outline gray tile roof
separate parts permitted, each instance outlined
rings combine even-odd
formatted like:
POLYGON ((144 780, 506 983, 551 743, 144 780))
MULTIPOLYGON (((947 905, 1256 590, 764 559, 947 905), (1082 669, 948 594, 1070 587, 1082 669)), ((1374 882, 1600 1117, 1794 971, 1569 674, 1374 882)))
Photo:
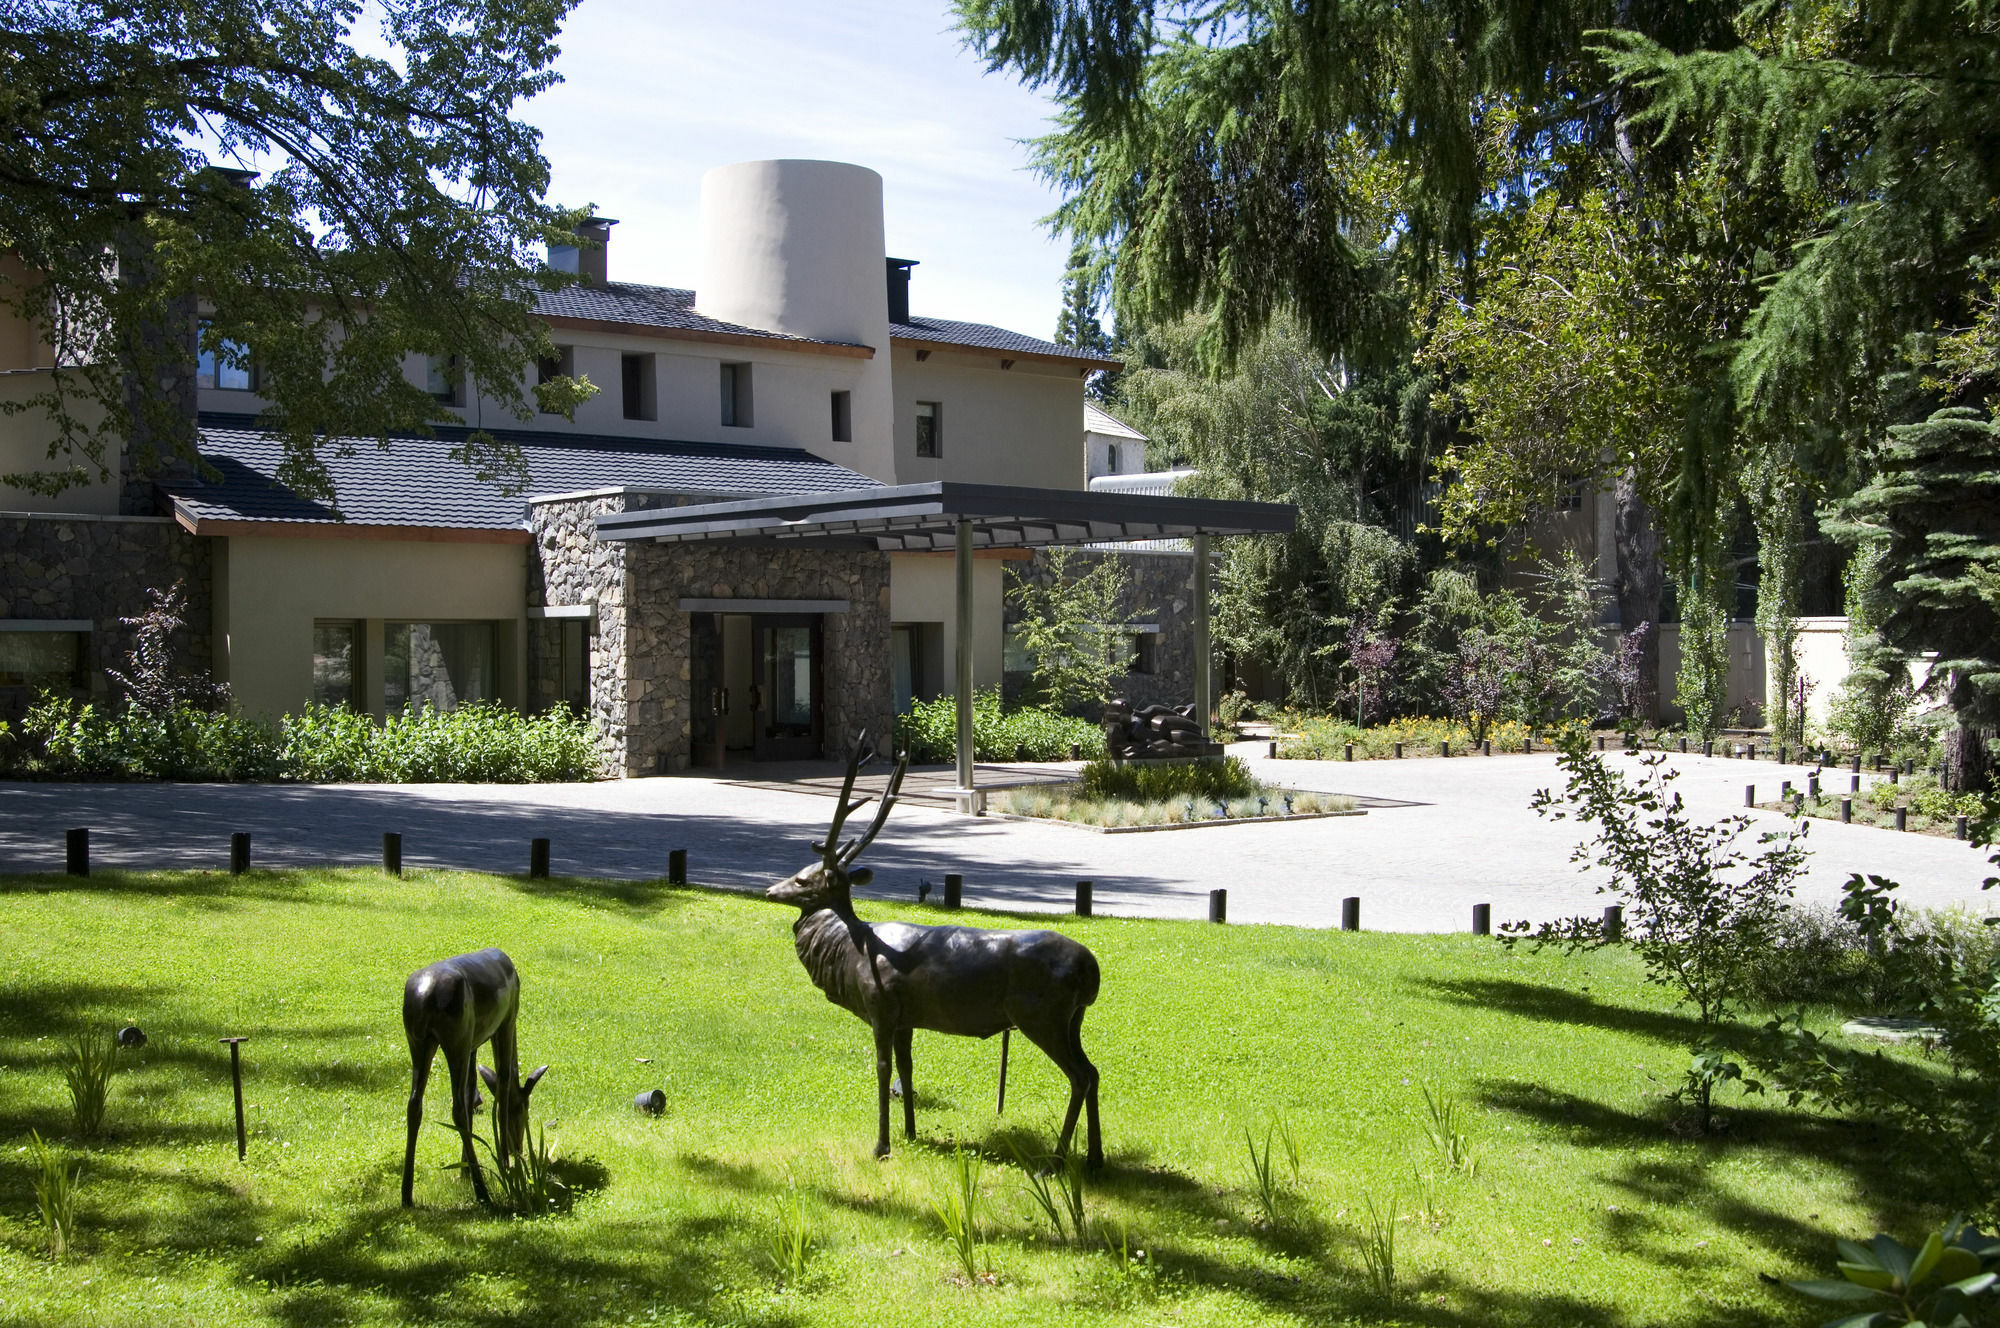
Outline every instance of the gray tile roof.
POLYGON ((913 316, 908 322, 891 323, 891 337, 953 344, 997 351, 1048 356, 1092 362, 1104 362, 1106 357, 1095 353, 1061 345, 989 325, 913 316))
MULTIPOLYGON (((574 286, 541 295, 538 308, 542 315, 763 338, 809 344, 850 344, 789 335, 717 320, 695 311, 695 291, 617 282, 600 285, 574 286)), ((915 316, 907 322, 890 324, 891 337, 950 344, 995 351, 1049 356, 1082 361, 1103 361, 1100 355, 983 324, 915 316)))
POLYGON ((256 427, 254 417, 204 414, 200 430, 202 455, 221 475, 217 481, 179 481, 163 485, 181 511, 197 520, 348 523, 462 529, 520 529, 528 496, 618 487, 648 488, 688 494, 753 496, 821 493, 879 487, 874 480, 802 450, 490 429, 490 433, 521 445, 532 481, 524 494, 507 495, 449 454, 470 430, 439 427, 436 437, 394 437, 385 449, 368 439, 343 440, 327 452, 339 509, 299 495, 274 481, 284 451, 281 437, 256 427))
POLYGON ((694 291, 625 283, 610 282, 602 285, 574 286, 539 296, 538 311, 543 315, 753 337, 807 344, 853 344, 802 337, 721 321, 694 311, 694 291))

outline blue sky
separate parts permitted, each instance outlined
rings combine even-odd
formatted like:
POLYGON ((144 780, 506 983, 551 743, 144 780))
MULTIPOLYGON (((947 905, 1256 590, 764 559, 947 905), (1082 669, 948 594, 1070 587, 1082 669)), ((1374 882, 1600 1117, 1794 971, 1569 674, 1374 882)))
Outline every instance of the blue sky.
POLYGON ((991 323, 1045 338, 1053 333, 1066 250, 1038 224, 1060 199, 1029 171, 1023 140, 1045 132, 1052 107, 1007 75, 987 75, 953 29, 945 0, 710 0, 582 0, 565 27, 559 69, 566 81, 524 108, 525 117, 544 131, 555 202, 589 204, 618 219, 609 256, 613 279, 690 287, 696 279, 697 188, 707 168, 749 158, 811 157, 860 162, 884 176, 888 253, 920 261, 911 286, 914 312, 991 323))

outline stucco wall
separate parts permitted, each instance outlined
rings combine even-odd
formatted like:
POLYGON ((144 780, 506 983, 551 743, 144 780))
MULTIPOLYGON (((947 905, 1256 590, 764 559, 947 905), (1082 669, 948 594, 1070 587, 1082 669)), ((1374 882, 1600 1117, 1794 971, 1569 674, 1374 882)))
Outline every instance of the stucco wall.
POLYGON ((495 668, 498 699, 521 705, 527 547, 519 544, 231 536, 216 557, 215 628, 217 677, 228 682, 245 711, 272 716, 295 710, 311 699, 313 628, 316 619, 366 622, 362 671, 376 711, 380 709, 382 621, 496 621, 495 668))
MULTIPOLYGON (((1732 620, 1729 630, 1729 670, 1724 713, 1738 712, 1738 719, 1729 721, 1755 727, 1763 725, 1767 673, 1763 642, 1752 623, 1732 620)), ((1680 656, 1680 624, 1664 624, 1660 630, 1657 683, 1661 700, 1661 721, 1678 726, 1686 716, 1675 700, 1680 656)))
MULTIPOLYGON (((948 694, 956 688, 956 556, 949 554, 890 554, 890 617, 893 623, 938 623, 943 627, 943 656, 938 691, 948 694)), ((974 557, 974 609, 973 660, 975 689, 1002 685, 1003 643, 1003 605, 1007 568, 1014 565, 996 558, 974 557)))
MULTIPOLYGON (((119 513, 119 457, 112 456, 107 479, 91 471, 87 481, 51 496, 0 483, 0 511, 113 514, 119 513)), ((42 411, 0 415, 0 475, 54 473, 67 469, 67 459, 51 460, 47 450, 56 436, 55 426, 42 411)), ((44 371, 0 372, 0 401, 19 403, 49 390, 52 384, 51 372, 44 371)), ((102 420, 102 411, 93 402, 77 401, 70 408, 80 428, 93 429, 102 420)))
POLYGON ((942 480, 1062 489, 1084 488, 1083 380, 1074 368, 1019 361, 1009 371, 998 368, 998 352, 971 355, 939 350, 920 363, 913 348, 897 347, 894 354, 896 484, 942 480), (940 402, 942 455, 935 459, 916 456, 916 404, 920 401, 940 402))
MULTIPOLYGON (((143 614, 148 605, 147 590, 183 583, 189 595, 186 627, 178 641, 181 664, 192 671, 207 670, 211 662, 210 595, 211 541, 195 538, 164 518, 36 515, 0 515, 0 619, 89 620, 93 625, 89 642, 87 696, 110 700, 114 689, 104 669, 123 666, 133 632, 118 620, 143 614)), ((24 688, 0 688, 0 717, 18 714, 33 699, 24 688)))
MULTIPOLYGON (((845 599, 850 611, 823 615, 824 737, 828 754, 837 752, 863 727, 876 736, 889 732, 893 704, 889 671, 890 593, 888 557, 878 553, 779 549, 753 544, 599 544, 594 537, 595 515, 668 500, 620 494, 532 504, 529 518, 536 542, 528 592, 533 605, 594 604, 597 633, 591 642, 590 711, 603 736, 606 769, 633 776, 688 768, 692 741, 690 615, 678 606, 683 597, 759 600, 845 599)), ((537 679, 546 667, 538 652, 537 679)))

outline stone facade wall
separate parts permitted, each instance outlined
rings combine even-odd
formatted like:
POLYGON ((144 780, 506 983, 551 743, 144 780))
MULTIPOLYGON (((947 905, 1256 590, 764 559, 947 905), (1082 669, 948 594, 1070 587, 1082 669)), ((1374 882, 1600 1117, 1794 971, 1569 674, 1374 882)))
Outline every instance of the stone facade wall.
MULTIPOLYGON (((183 582, 187 592, 185 626, 177 641, 183 668, 207 674, 212 664, 212 541, 193 537, 172 520, 163 518, 8 514, 0 517, 0 618, 91 620, 87 685, 78 696, 111 701, 116 689, 104 670, 123 666, 134 632, 118 620, 146 612, 148 590, 183 582)), ((0 687, 0 717, 17 717, 34 699, 27 687, 0 687)))
MULTIPOLYGON (((1120 602, 1128 621, 1159 625, 1160 632, 1152 674, 1129 673, 1113 691, 1137 708, 1152 704, 1185 705, 1194 699, 1194 642, 1192 604, 1192 554, 1187 550, 1139 550, 1115 551, 1079 550, 1068 559, 1073 575, 1086 575, 1106 558, 1123 562, 1129 585, 1120 602)), ((1052 577, 1046 550, 1041 550, 1031 562, 1010 564, 1009 578, 1024 574, 1043 585, 1052 577)), ((1007 672, 1004 691, 1012 699, 1028 685, 1028 672, 1007 672)), ((1021 610, 1010 595, 1004 618, 1009 627, 1019 620, 1021 610)))
MULTIPOLYGON (((788 549, 750 543, 600 544, 594 538, 594 519, 599 513, 674 502, 643 495, 616 495, 536 504, 530 510, 537 555, 530 568, 529 606, 596 604, 596 630, 590 649, 590 712, 603 736, 606 769, 629 776, 686 769, 692 740, 690 625, 678 602, 684 597, 764 599, 845 599, 851 611, 823 617, 825 748, 834 755, 863 727, 879 737, 892 725, 888 557, 877 552, 788 549)), ((552 698, 558 666, 554 625, 538 623, 529 640, 529 695, 552 698)))

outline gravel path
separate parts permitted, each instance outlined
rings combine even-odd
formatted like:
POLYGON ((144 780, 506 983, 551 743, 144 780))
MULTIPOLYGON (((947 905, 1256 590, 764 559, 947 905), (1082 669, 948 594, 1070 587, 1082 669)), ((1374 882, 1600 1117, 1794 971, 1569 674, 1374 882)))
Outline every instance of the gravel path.
MULTIPOLYGON (((1092 879, 1100 914, 1204 917, 1209 889, 1227 888, 1230 922, 1334 926, 1343 896, 1360 896, 1364 928, 1446 932, 1468 928, 1473 903, 1491 902, 1496 920, 1549 918, 1600 908, 1596 880, 1569 861, 1579 830, 1535 816, 1528 800, 1559 777, 1549 755, 1339 763, 1262 760, 1262 743, 1238 745, 1260 776, 1296 787, 1411 802, 1355 817, 1117 836, 901 805, 868 856, 877 878, 866 894, 913 897, 919 880, 961 872, 967 903, 1019 910, 1067 910, 1076 879, 1092 879)), ((134 867, 224 867, 230 831, 250 830, 259 866, 378 862, 381 832, 402 832, 405 865, 524 872, 529 838, 551 837, 555 872, 623 878, 661 877, 671 848, 687 847, 693 880, 732 888, 757 889, 811 861, 808 840, 824 830, 831 804, 827 796, 740 786, 712 778, 672 777, 573 786, 310 786, 0 783, 0 872, 61 871, 65 828, 91 826, 94 863, 134 867)), ((1955 841, 1815 820, 1811 869, 1799 897, 1832 904, 1851 871, 1879 873, 1901 881, 1912 905, 2000 906, 1980 885, 1992 871, 1983 855, 1955 841)), ((1802 783, 1810 767, 1675 756, 1690 807, 1716 818, 1741 809, 1746 782, 1773 798, 1781 778, 1802 783)), ((1754 812, 1758 828, 1781 828, 1785 818, 1754 812)))

